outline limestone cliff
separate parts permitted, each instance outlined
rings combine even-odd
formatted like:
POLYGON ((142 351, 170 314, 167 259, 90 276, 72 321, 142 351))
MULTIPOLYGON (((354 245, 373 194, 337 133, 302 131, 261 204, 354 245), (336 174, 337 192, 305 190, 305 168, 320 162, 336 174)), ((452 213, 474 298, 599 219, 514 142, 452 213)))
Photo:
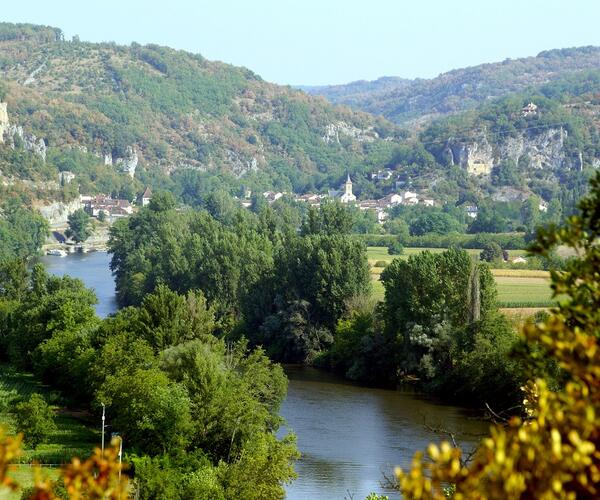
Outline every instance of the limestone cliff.
POLYGON ((4 136, 10 125, 8 115, 7 107, 7 103, 0 102, 0 143, 4 143, 4 136))
POLYGON ((529 168, 555 171, 566 168, 582 168, 578 157, 573 158, 566 154, 564 147, 564 142, 567 136, 567 132, 561 128, 551 128, 540 133, 530 134, 525 132, 512 136, 492 140, 487 132, 483 131, 478 138, 469 141, 449 139, 445 149, 445 154, 450 164, 460 166, 472 175, 489 175, 493 167, 505 159, 510 159, 518 164, 520 159, 527 156, 529 168))
POLYGON ((51 227, 62 226, 67 224, 67 220, 69 215, 77 210, 82 209, 83 205, 79 199, 67 203, 59 202, 55 202, 48 205, 43 205, 37 207, 43 217, 47 219, 51 227))

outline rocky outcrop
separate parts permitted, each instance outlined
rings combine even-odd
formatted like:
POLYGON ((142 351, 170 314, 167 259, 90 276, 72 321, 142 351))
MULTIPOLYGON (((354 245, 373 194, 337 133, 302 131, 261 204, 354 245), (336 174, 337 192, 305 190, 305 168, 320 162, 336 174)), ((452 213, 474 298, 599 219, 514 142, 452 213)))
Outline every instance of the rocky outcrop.
POLYGON ((38 209, 44 218, 46 218, 51 226, 59 226, 67 224, 67 220, 69 215, 77 210, 82 209, 84 206, 80 200, 75 200, 68 203, 58 202, 54 202, 48 205, 38 206, 38 209))
POLYGON ((515 137, 509 137, 499 146, 499 153, 500 157, 513 159, 517 163, 522 156, 527 155, 530 160, 529 167, 537 169, 549 169, 556 170, 563 167, 566 159, 563 148, 567 133, 561 128, 553 128, 534 135, 521 134, 515 137))
MULTIPOLYGON (((136 149, 132 146, 128 146, 124 157, 117 158, 114 163, 121 171, 129 174, 133 179, 139 160, 138 155, 136 149)), ((106 158, 105 161, 106 164, 106 158)))
POLYGON ((13 149, 21 143, 24 149, 40 156, 45 161, 46 157, 47 147, 45 141, 32 134, 26 134, 21 126, 10 124, 8 112, 7 103, 0 103, 0 143, 8 143, 13 149))
POLYGON ((238 178, 243 176, 249 173, 258 171, 258 161, 256 157, 247 158, 243 155, 237 152, 232 150, 227 150, 227 157, 228 161, 232 167, 233 172, 238 178))
POLYGON ((329 144, 333 142, 338 143, 340 142, 340 134, 351 138, 359 142, 372 142, 379 138, 379 135, 370 127, 367 129, 361 129, 342 121, 326 125, 325 132, 322 137, 323 141, 329 144))
POLYGON ((8 116, 7 103, 0 102, 0 143, 4 143, 4 136, 10 125, 8 116))
POLYGON ((505 138, 492 144, 485 131, 478 139, 468 141, 448 140, 444 153, 450 164, 460 166, 473 175, 481 175, 485 170, 489 174, 494 166, 503 160, 510 159, 518 163, 521 158, 527 157, 529 161, 529 168, 538 169, 558 170, 562 168, 575 166, 567 157, 564 150, 564 142, 568 134, 563 128, 552 128, 535 134, 523 133, 505 138))
POLYGON ((487 165, 491 168, 494 163, 494 151, 485 134, 478 140, 470 142, 461 142, 450 139, 446 148, 446 154, 451 165, 457 165, 468 171, 471 166, 476 165, 487 165))

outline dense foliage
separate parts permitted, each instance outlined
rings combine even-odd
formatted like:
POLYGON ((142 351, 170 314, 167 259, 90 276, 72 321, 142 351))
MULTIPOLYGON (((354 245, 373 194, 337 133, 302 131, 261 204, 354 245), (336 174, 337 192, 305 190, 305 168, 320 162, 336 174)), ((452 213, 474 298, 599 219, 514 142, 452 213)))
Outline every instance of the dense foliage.
POLYGON ((275 358, 290 361, 301 361, 313 357, 331 342, 331 332, 345 311, 348 299, 369 292, 369 277, 365 246, 347 234, 351 226, 345 209, 338 204, 327 205, 319 212, 310 212, 302 226, 302 234, 297 234, 296 217, 288 218, 290 208, 283 204, 276 209, 266 206, 256 214, 227 204, 227 198, 212 198, 206 210, 176 210, 169 197, 158 194, 148 207, 130 218, 115 224, 111 230, 110 248, 113 256, 111 265, 116 277, 118 298, 121 305, 138 304, 162 282, 179 293, 200 289, 211 307, 215 308, 220 323, 226 333, 228 324, 240 323, 236 335, 243 333, 256 345, 264 345, 275 358))
POLYGON ((600 493, 600 427, 597 422, 600 409, 600 350, 598 346, 600 291, 598 272, 600 221, 600 175, 592 181, 592 193, 580 203, 580 214, 569 219, 565 227, 540 233, 533 250, 547 256, 556 245, 566 245, 578 255, 563 272, 552 274, 554 292, 566 296, 545 320, 535 323, 530 321, 523 329, 523 335, 530 349, 529 359, 534 377, 524 389, 525 414, 521 417, 514 417, 506 424, 492 427, 490 437, 485 439, 470 463, 462 462, 460 450, 447 443, 429 446, 427 462, 422 452, 417 453, 410 472, 397 471, 404 496, 418 498, 446 498, 445 486, 451 484, 452 498, 596 498, 600 493), (558 391, 551 390, 547 380, 539 376, 538 364, 540 351, 553 358, 565 374, 566 382, 558 391))
POLYGON ((427 251, 404 260, 396 259, 384 269, 381 278, 385 288, 385 300, 375 308, 367 303, 357 304, 349 315, 338 323, 331 349, 319 361, 352 379, 374 383, 396 384, 409 381, 420 381, 421 387, 440 393, 446 398, 466 404, 481 404, 488 402, 501 407, 509 406, 516 401, 521 375, 520 367, 510 359, 509 354, 517 339, 505 318, 497 311, 495 283, 488 268, 474 261, 465 251, 451 249, 446 252, 435 254, 427 251))
POLYGON ((77 243, 85 242, 91 235, 91 220, 89 215, 84 209, 79 209, 68 216, 68 227, 64 234, 77 243))
POLYGON ((68 170, 78 174, 86 187, 101 191, 119 192, 130 184, 117 161, 131 159, 134 148, 140 161, 135 177, 155 187, 185 190, 191 186, 184 180, 195 177, 210 178, 225 173, 230 189, 239 189, 242 185, 261 192, 272 188, 301 191, 337 184, 348 171, 365 173, 388 162, 397 139, 397 128, 383 119, 335 107, 291 88, 269 84, 248 69, 209 61, 202 56, 155 45, 119 46, 113 43, 93 44, 74 39, 66 42, 57 30, 2 23, 0 27, 0 79, 6 82, 3 93, 8 103, 11 122, 23 126, 26 134, 33 133, 48 145, 48 167, 41 164, 26 169, 16 162, 7 173, 17 172, 28 178, 43 171, 53 180, 52 172, 68 170), (36 68, 33 85, 22 85, 32 71, 36 68), (105 155, 113 160, 114 166, 104 167, 105 155), (177 177, 166 174, 179 169, 177 177), (330 126, 340 127, 329 133, 330 126))
MULTIPOLYGON (((32 371, 43 381, 62 391, 79 404, 96 410, 104 402, 111 428, 119 432, 126 444, 138 489, 143 498, 157 498, 164 487, 176 492, 168 498, 274 498, 283 497, 283 484, 294 477, 292 463, 297 455, 293 435, 278 440, 275 435, 281 422, 277 412, 286 392, 287 381, 280 367, 272 364, 260 349, 250 351, 245 340, 228 344, 217 338, 214 311, 200 292, 179 295, 162 285, 144 298, 139 307, 123 309, 114 317, 101 321, 94 314, 95 295, 78 280, 48 276, 40 265, 30 271, 19 261, 4 263, 0 291, 0 355, 11 363, 32 371)), ((39 441, 48 425, 47 407, 33 398, 17 407, 27 439, 39 441)))
POLYGON ((13 198, 4 203, 0 203, 0 262, 17 257, 18 258, 27 258, 38 253, 48 233, 48 225, 45 219, 39 214, 31 210, 21 207, 19 201, 13 198))

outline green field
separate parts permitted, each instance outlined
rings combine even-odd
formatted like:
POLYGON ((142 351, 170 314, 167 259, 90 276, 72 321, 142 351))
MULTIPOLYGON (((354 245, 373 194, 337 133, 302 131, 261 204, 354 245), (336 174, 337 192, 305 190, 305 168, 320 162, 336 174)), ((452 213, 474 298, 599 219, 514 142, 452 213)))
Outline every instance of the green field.
MULTIPOLYGON (((496 278, 498 289, 498 300, 500 307, 511 308, 548 307, 552 305, 551 297, 552 293, 549 284, 549 273, 545 271, 508 269, 491 270, 496 278)), ((412 255, 428 250, 432 252, 442 252, 446 249, 430 248, 405 248, 402 256, 389 256, 385 247, 368 247, 368 255, 369 263, 373 266, 378 261, 390 262, 395 258, 401 258, 405 259, 412 255)), ((383 300, 384 294, 383 284, 379 281, 379 276, 384 269, 380 267, 372 267, 371 270, 373 282, 373 295, 378 300, 383 300)), ((508 252, 512 257, 525 254, 525 250, 516 250, 508 252)), ((473 249, 468 249, 469 254, 477 256, 481 250, 473 249)))
MULTIPOLYGON (((48 387, 36 382, 31 374, 19 372, 7 365, 0 363, 0 425, 7 429, 8 433, 16 433, 14 416, 9 411, 19 398, 28 398, 30 394, 36 392, 44 395, 49 402, 53 404, 56 413, 55 422, 58 430, 51 434, 48 442, 40 445, 35 450, 28 447, 26 441, 24 452, 17 470, 12 476, 16 479, 25 487, 32 485, 34 469, 26 465, 33 462, 58 465, 68 462, 73 456, 88 457, 100 441, 100 431, 93 428, 93 422, 89 421, 89 416, 65 408, 60 405, 60 398, 58 394, 52 392, 48 387)), ((0 491, 0 500, 4 498, 20 498, 20 494, 6 491, 0 491)), ((57 468, 43 468, 52 478, 58 474, 57 468)))
MULTIPOLYGON (((371 264, 379 260, 390 262, 395 258, 405 259, 412 255, 420 253, 424 251, 429 251, 433 253, 440 253, 448 250, 444 248, 424 248, 410 247, 404 248, 402 255, 389 255, 387 247, 367 247, 367 253, 368 259, 371 264)), ((525 250, 508 250, 510 259, 519 256, 523 256, 528 252, 525 250)), ((471 256, 479 256, 481 249, 465 249, 471 256)))
POLYGON ((497 276, 496 279, 498 291, 498 300, 501 307, 546 307, 552 305, 552 289, 551 291, 549 280, 545 278, 529 277, 513 277, 497 276))

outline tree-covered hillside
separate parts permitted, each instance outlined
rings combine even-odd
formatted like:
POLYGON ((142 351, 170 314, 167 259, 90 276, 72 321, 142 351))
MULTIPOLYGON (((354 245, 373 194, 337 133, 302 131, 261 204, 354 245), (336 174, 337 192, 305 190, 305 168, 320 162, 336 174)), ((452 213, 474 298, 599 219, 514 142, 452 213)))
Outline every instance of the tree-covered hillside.
MULTIPOLYGON (((453 71, 436 79, 411 82, 390 78, 367 84, 375 94, 401 87, 407 96, 389 117, 394 119, 451 113, 415 126, 401 128, 382 118, 334 105, 300 91, 266 82, 249 70, 206 60, 202 56, 155 45, 119 46, 113 43, 96 44, 64 40, 59 29, 29 25, 0 24, 0 134, 5 140, 0 146, 0 197, 11 190, 27 193, 31 198, 70 199, 79 194, 108 193, 131 199, 146 186, 173 192, 178 200, 192 205, 203 204, 208 194, 222 190, 232 195, 270 190, 305 192, 337 187, 349 172, 354 180, 354 192, 362 199, 377 199, 396 189, 396 183, 433 198, 438 205, 476 203, 492 198, 494 202, 522 202, 535 194, 547 202, 560 198, 563 213, 569 213, 585 188, 588 170, 600 166, 600 69, 581 69, 598 67, 600 50, 593 47, 544 52, 537 57, 453 71), (370 174, 384 167, 393 170, 387 182, 373 181, 370 174), (59 183, 58 171, 74 172, 76 182, 59 183), (537 107, 531 114, 523 111, 530 102, 537 107)), ((353 93, 363 86, 355 84, 353 93)))
MULTIPOLYGON (((165 175, 176 171, 217 172, 241 179, 251 187, 303 190, 314 189, 340 181, 346 172, 380 167, 390 159, 398 132, 389 122, 366 114, 335 107, 323 100, 289 88, 268 83, 249 70, 206 60, 202 56, 155 45, 119 46, 113 43, 96 44, 64 40, 60 30, 45 27, 2 23, 0 27, 0 100, 7 102, 10 125, 23 127, 25 140, 35 135, 35 145, 41 139, 47 147, 47 161, 52 167, 41 176, 48 178, 58 170, 77 170, 84 163, 87 178, 103 176, 105 162, 116 171, 130 169, 137 163, 135 177, 154 184, 169 182, 165 175)), ((22 166, 28 162, 18 161, 4 174, 36 178, 22 166)), ((39 176, 44 169, 36 168, 34 173, 39 176)))
POLYGON ((356 109, 383 116, 397 123, 401 123, 425 117, 433 117, 450 114, 476 107, 487 100, 523 90, 529 87, 545 84, 571 73, 587 69, 600 69, 600 47, 585 47, 544 51, 533 57, 510 59, 500 62, 453 70, 432 79, 417 79, 412 81, 399 78, 385 77, 373 82, 354 82, 344 85, 317 87, 306 87, 302 89, 313 95, 322 95, 335 104, 344 104, 356 109))

